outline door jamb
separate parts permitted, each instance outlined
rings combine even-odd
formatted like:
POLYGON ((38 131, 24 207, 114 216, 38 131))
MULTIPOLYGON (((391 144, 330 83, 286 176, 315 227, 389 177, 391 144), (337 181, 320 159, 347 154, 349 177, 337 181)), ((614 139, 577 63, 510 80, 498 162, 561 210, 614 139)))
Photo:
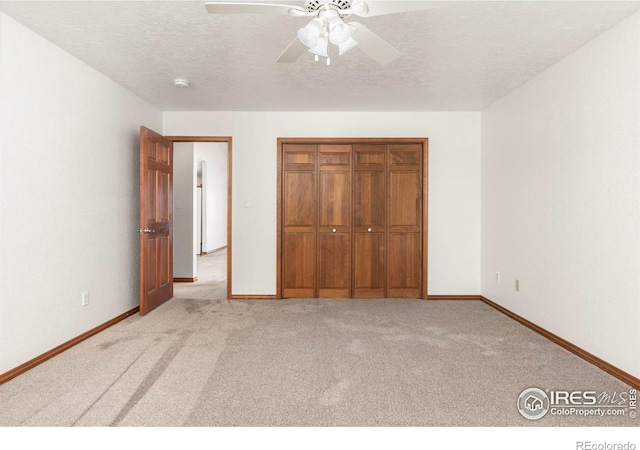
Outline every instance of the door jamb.
POLYGON ((276 299, 282 299, 282 191, 282 178, 283 174, 282 149, 284 144, 404 144, 417 143, 422 145, 423 153, 423 184, 422 209, 423 213, 422 224, 422 300, 428 300, 428 173, 428 163, 429 159, 428 138, 286 138, 278 137, 277 142, 277 216, 276 269, 276 299))
POLYGON ((227 220, 227 298, 232 298, 232 222, 232 136, 164 136, 172 142, 222 142, 227 144, 227 220))

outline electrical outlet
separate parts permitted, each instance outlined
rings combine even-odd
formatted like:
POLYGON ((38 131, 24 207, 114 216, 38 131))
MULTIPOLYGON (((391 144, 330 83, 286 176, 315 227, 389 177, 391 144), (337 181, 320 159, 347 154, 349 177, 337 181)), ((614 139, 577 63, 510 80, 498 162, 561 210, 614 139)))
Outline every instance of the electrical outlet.
POLYGON ((500 272, 497 271, 495 274, 495 281, 498 282, 500 281, 500 272))
POLYGON ((89 305, 89 291, 85 291, 83 292, 82 293, 82 300, 81 305, 84 307, 89 305))
POLYGON ((515 283, 515 290, 519 292, 520 290, 520 280, 517 280, 516 278, 515 283))

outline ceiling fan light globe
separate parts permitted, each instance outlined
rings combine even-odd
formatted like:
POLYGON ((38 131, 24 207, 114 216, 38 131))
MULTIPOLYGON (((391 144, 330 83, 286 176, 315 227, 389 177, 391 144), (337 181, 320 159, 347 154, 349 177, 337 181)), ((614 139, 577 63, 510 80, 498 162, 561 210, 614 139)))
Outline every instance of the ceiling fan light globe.
POLYGON ((339 50, 339 55, 341 56, 356 47, 359 44, 353 38, 349 36, 349 38, 343 43, 338 46, 339 50))
POLYGON ((309 51, 316 55, 317 56, 328 57, 328 39, 324 36, 320 36, 317 40, 317 44, 313 47, 311 47, 309 51))
POLYGON ((332 44, 337 45, 342 44, 348 40, 353 32, 352 28, 343 22, 338 18, 334 18, 329 23, 329 39, 332 44))
POLYGON ((311 48, 316 46, 316 44, 317 38, 313 38, 315 37, 309 35, 304 29, 299 29, 298 33, 298 37, 299 39, 306 47, 311 48))
POLYGON ((312 19, 305 27, 298 30, 298 37, 302 43, 306 46, 310 48, 315 47, 320 36, 322 32, 323 26, 322 22, 318 19, 312 19))

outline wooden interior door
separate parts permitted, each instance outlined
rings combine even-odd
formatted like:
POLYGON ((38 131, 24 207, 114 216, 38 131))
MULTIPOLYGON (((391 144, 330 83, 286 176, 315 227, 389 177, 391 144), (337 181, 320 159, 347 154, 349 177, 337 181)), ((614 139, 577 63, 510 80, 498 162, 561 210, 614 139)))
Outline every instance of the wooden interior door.
POLYGON ((351 298, 351 184, 352 149, 350 145, 318 145, 318 228, 317 232, 318 246, 318 298, 351 298))
POLYGON ((353 297, 358 298, 382 298, 386 296, 386 211, 387 207, 386 190, 386 145, 374 144, 359 144, 354 146, 354 183, 353 187, 354 209, 353 282, 353 297))
POLYGON ((388 145, 388 231, 387 243, 388 247, 387 268, 388 297, 422 298, 422 200, 422 146, 418 144, 388 145))
POLYGON ((317 296, 317 273, 316 269, 317 247, 316 233, 317 215, 317 145, 305 145, 285 144, 283 148, 282 163, 282 223, 283 228, 282 247, 283 256, 282 279, 282 289, 284 297, 302 297, 312 298, 317 296))
POLYGON ((166 301, 173 297, 172 216, 173 151, 173 143, 161 135, 141 126, 140 131, 140 239, 140 314, 144 315, 166 301))

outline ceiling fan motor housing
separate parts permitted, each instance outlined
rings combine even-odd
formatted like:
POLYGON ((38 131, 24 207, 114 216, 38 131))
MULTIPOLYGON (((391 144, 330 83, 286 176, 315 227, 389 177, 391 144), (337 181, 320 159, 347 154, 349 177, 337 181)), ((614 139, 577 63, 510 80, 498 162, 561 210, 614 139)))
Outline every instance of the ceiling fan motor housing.
POLYGON ((317 11, 321 8, 326 5, 332 5, 339 9, 346 9, 350 8, 352 1, 350 0, 306 0, 305 6, 309 12, 313 12, 317 11))

